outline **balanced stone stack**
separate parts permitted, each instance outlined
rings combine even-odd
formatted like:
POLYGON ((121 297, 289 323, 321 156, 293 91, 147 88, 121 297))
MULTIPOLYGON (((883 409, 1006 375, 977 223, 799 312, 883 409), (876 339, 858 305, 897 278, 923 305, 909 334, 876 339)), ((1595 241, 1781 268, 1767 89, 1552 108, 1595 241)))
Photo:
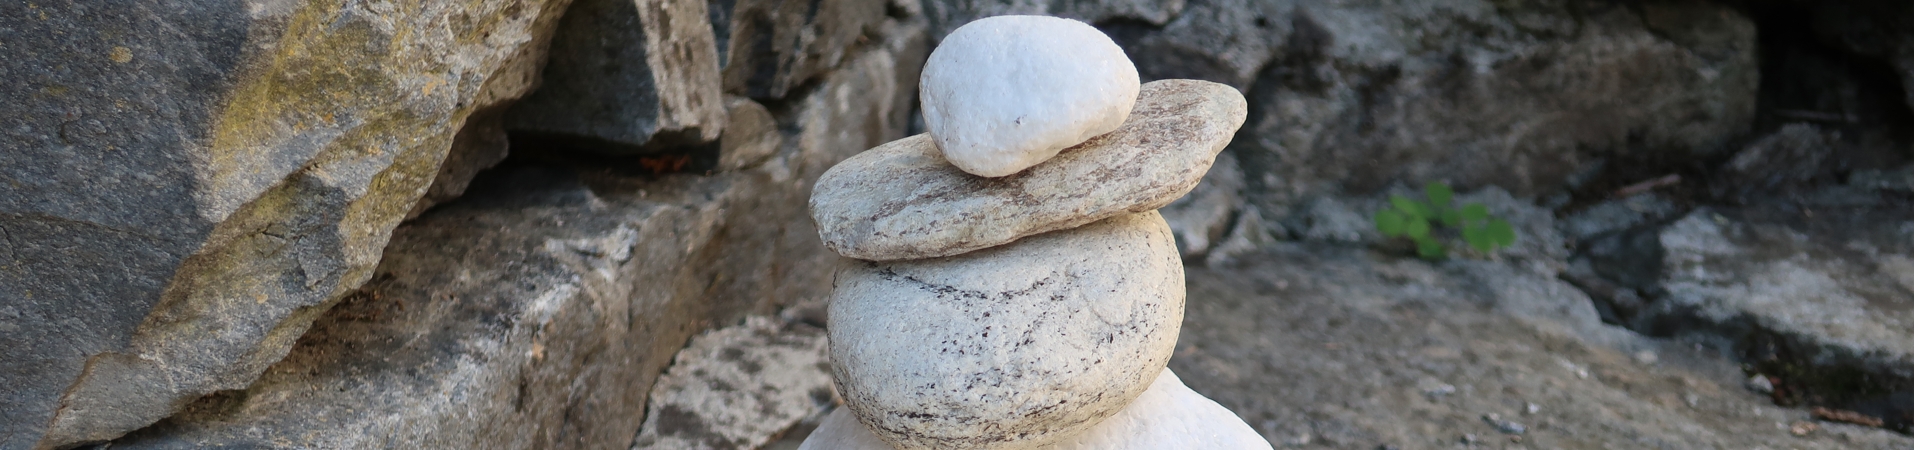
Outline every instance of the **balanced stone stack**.
POLYGON ((1233 413, 1187 388, 1166 367, 1178 336, 1184 308, 1184 273, 1171 231, 1156 210, 1194 188, 1246 117, 1246 100, 1232 87, 1203 81, 1167 80, 1143 84, 1125 53, 1099 30, 1072 20, 1033 16, 1000 16, 979 20, 956 29, 932 52, 921 77, 921 96, 928 132, 862 152, 828 170, 815 186, 810 208, 826 247, 854 259, 838 270, 828 310, 829 348, 833 378, 845 402, 804 442, 802 449, 1263 449, 1271 447, 1233 413))

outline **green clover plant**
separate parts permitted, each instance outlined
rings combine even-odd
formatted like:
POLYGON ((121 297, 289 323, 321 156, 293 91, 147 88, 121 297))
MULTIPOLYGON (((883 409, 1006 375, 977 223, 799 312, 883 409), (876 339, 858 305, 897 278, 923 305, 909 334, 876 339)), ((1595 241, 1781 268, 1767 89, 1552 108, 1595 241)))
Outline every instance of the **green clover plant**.
POLYGON ((1489 216, 1487 207, 1480 203, 1466 203, 1455 208, 1452 189, 1440 182, 1430 182, 1425 187, 1426 198, 1424 202, 1398 195, 1391 196, 1391 207, 1376 212, 1373 218, 1378 231, 1390 238, 1405 237, 1415 242, 1420 257, 1435 261, 1446 255, 1446 248, 1439 239, 1442 226, 1457 230, 1458 236, 1472 248, 1484 253, 1512 245, 1517 237, 1510 223, 1503 219, 1489 216))

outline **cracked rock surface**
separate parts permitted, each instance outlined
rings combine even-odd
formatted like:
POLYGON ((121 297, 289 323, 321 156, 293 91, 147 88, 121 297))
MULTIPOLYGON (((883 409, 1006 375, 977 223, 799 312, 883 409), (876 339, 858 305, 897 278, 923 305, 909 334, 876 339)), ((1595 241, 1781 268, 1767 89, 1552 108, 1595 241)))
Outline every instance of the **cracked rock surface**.
POLYGON ((208 3, 170 0, 138 3, 16 2, 0 7, 0 39, 10 50, 0 69, 11 81, 0 88, 9 116, 0 137, 0 300, 0 448, 60 448, 111 439, 166 417, 204 394, 245 388, 288 351, 316 317, 371 277, 393 230, 437 183, 462 184, 474 171, 441 172, 462 128, 532 89, 563 0, 423 1, 400 8, 385 3, 292 1, 208 3))

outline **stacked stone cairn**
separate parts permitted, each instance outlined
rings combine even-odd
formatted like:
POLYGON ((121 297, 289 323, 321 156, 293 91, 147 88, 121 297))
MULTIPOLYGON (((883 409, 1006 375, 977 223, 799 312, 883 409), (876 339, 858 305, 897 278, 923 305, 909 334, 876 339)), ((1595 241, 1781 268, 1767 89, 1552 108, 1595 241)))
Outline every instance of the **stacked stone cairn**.
POLYGON ((852 259, 838 269, 828 309, 829 351, 833 380, 846 405, 830 415, 800 447, 815 450, 952 449, 1270 449, 1267 442, 1230 411, 1187 388, 1166 367, 1178 336, 1185 300, 1184 271, 1169 226, 1155 210, 1191 191, 1246 118, 1246 100, 1232 87, 1203 81, 1166 80, 1143 84, 1124 52, 1100 31, 1077 21, 1039 16, 998 16, 956 28, 932 53, 922 75, 920 97, 928 131, 862 152, 826 171, 814 188, 810 209, 826 247, 852 259))

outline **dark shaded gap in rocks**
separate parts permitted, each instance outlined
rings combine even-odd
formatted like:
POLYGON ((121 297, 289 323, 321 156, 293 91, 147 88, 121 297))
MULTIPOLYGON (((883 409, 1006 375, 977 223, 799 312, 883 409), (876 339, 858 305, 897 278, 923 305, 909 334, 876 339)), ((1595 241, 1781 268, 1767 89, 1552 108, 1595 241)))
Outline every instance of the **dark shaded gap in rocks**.
MULTIPOLYGON (((709 174, 716 168, 719 158, 719 142, 686 144, 687 139, 678 139, 681 143, 674 145, 663 144, 636 155, 615 155, 592 150, 600 145, 614 145, 614 143, 581 136, 557 136, 509 132, 510 148, 515 149, 495 169, 530 166, 546 166, 569 167, 592 172, 625 177, 648 178, 677 173, 709 174)), ((650 144, 676 140, 677 132, 661 132, 650 144)), ((698 130, 684 133, 693 139, 698 139, 698 130)))
MULTIPOLYGON (((1762 1, 1748 5, 1758 31, 1761 80, 1754 132, 1763 134, 1787 124, 1805 122, 1840 132, 1846 145, 1837 148, 1829 171, 1895 166, 1912 162, 1913 115, 1898 71, 1885 60, 1833 45, 1815 29, 1814 18, 1831 14, 1813 8, 1838 8, 1837 2, 1814 6, 1785 2, 1762 1)), ((1911 17, 1913 4, 1909 2, 1901 17, 1911 17)))
POLYGON ((732 28, 730 23, 735 11, 736 0, 709 0, 708 5, 709 22, 714 34, 719 66, 725 68, 729 60, 728 52, 732 28))

